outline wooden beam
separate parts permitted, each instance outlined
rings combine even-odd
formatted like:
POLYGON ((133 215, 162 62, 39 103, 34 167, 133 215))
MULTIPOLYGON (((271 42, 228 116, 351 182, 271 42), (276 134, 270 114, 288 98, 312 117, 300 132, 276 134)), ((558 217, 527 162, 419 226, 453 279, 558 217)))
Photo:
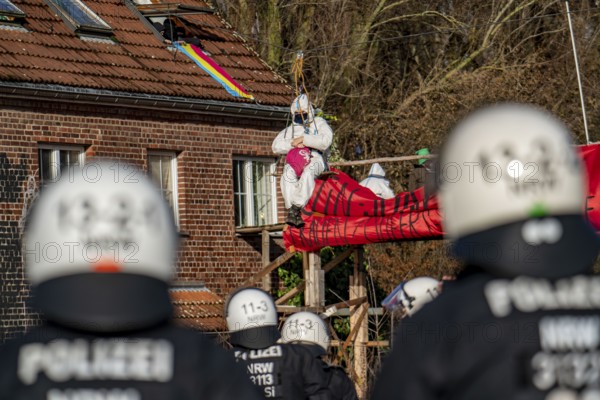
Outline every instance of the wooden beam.
POLYGON ((295 306, 277 305, 277 312, 288 313, 293 313, 303 311, 308 311, 318 313, 322 312, 325 308, 325 310, 334 307, 350 307, 360 305, 366 302, 367 297, 363 297, 345 301, 326 306, 317 307, 313 306, 295 306))
POLYGON ((361 325, 364 318, 367 314, 368 310, 368 307, 363 307, 353 328, 348 336, 348 338, 344 341, 343 346, 344 350, 345 349, 350 345, 350 342, 353 342, 358 333, 362 328, 361 325))
MULTIPOLYGON (((352 246, 342 253, 341 253, 323 267, 323 271, 326 273, 328 272, 338 265, 352 254, 356 247, 357 246, 352 246)), ((306 286, 306 283, 303 279, 297 286, 288 292, 274 302, 278 305, 283 304, 289 300, 294 296, 304 290, 306 286)), ((326 306, 327 308, 332 306, 326 306)))
MULTIPOLYGON (((363 344, 367 347, 389 347, 390 345, 390 341, 388 340, 383 340, 379 341, 368 341, 363 344)), ((334 347, 343 346, 344 342, 340 340, 336 340, 334 339, 330 341, 330 346, 334 347)))
MULTIPOLYGON (((345 352, 352 341, 353 345, 352 358, 353 373, 355 373, 355 381, 358 397, 363 400, 366 396, 367 391, 368 369, 368 363, 366 347, 364 345, 368 340, 368 314, 369 306, 368 301, 353 309, 350 309, 350 324, 351 332, 341 348, 345 352), (356 315, 357 308, 360 307, 360 314, 356 315)), ((349 296, 351 299, 365 297, 367 296, 366 279, 366 272, 363 263, 363 258, 362 247, 355 249, 353 275, 350 276, 350 291, 349 296)))
POLYGON ((310 252, 307 254, 308 258, 308 270, 305 270, 305 302, 307 306, 317 307, 325 305, 325 294, 324 271, 322 270, 321 263, 320 252, 310 252))
POLYGON ((263 232, 265 230, 270 231, 268 232, 282 231, 286 224, 277 224, 273 225, 269 225, 254 227, 250 227, 236 228, 236 233, 239 234, 254 234, 263 232))
POLYGON ((278 312, 286 314, 290 314, 298 312, 307 311, 315 313, 317 313, 321 312, 323 307, 301 306, 297 306, 278 305, 276 308, 278 312))
POLYGON ((342 166, 365 165, 369 165, 375 163, 389 162, 402 161, 408 161, 412 160, 425 159, 435 158, 438 156, 430 154, 431 155, 419 155, 409 156, 389 157, 379 158, 367 160, 347 161, 343 162, 330 162, 329 165, 332 166, 342 166))
POLYGON ((244 287, 253 285, 257 279, 261 278, 280 266, 289 260, 295 253, 286 252, 281 255, 272 262, 267 266, 257 273, 251 277, 243 284, 240 286, 244 287))
POLYGON ((302 292, 305 288, 305 282, 301 281, 297 286, 286 293, 278 299, 275 302, 276 305, 280 305, 285 303, 297 294, 302 292))
POLYGON ((342 253, 341 253, 323 267, 324 272, 328 272, 332 269, 338 265, 352 254, 352 253, 356 248, 356 246, 351 246, 342 253))
POLYGON ((360 305, 367 301, 367 297, 363 295, 363 297, 356 298, 345 301, 339 302, 325 307, 325 309, 329 309, 333 307, 337 308, 344 307, 351 307, 360 305))
MULTIPOLYGON (((265 267, 269 266, 270 262, 270 240, 269 231, 265 229, 262 232, 262 246, 261 250, 262 254, 262 266, 265 267)), ((272 274, 268 273, 263 276, 262 282, 264 290, 270 293, 272 288, 271 281, 271 275, 272 274)))

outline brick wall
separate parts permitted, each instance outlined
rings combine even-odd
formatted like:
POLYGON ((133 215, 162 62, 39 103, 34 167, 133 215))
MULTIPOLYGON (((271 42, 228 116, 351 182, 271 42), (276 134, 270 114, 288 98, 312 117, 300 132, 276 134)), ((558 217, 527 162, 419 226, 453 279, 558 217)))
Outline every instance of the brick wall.
POLYGON ((272 157, 271 144, 276 133, 285 126, 285 121, 278 122, 180 113, 169 111, 162 112, 127 109, 0 99, 0 234, 0 341, 39 321, 39 317, 27 308, 28 290, 24 282, 20 247, 23 221, 38 180, 38 145, 42 143, 78 144, 86 146, 86 157, 116 157, 146 168, 147 150, 165 150, 178 152, 178 177, 180 230, 183 234, 178 270, 178 280, 203 281, 209 289, 223 296, 238 286, 261 267, 260 240, 236 237, 234 222, 232 166, 234 155, 272 157))

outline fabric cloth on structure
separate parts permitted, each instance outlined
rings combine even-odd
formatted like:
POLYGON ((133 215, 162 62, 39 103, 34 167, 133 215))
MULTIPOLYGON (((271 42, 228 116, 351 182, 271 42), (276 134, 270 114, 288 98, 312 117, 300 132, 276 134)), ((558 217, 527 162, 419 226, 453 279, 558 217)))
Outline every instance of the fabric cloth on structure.
POLYGON ((267 348, 258 350, 253 350, 234 346, 233 351, 236 358, 245 368, 254 384, 260 388, 266 398, 293 400, 328 400, 332 399, 331 393, 328 388, 329 377, 320 365, 318 360, 313 357, 312 353, 300 345, 292 344, 275 344, 267 348))
POLYGON ((301 176, 304 169, 310 162, 311 156, 311 152, 309 148, 303 147, 305 148, 294 148, 289 151, 286 156, 286 164, 290 165, 296 174, 297 178, 301 176))
POLYGON ((471 266, 455 281, 446 282, 443 291, 435 301, 428 304, 412 318, 402 320, 393 342, 392 350, 384 361, 374 387, 373 400, 411 399, 429 400, 434 399, 492 400, 499 399, 578 399, 597 398, 600 394, 597 378, 600 374, 600 365, 597 361, 600 338, 600 302, 595 294, 600 290, 600 277, 593 275, 581 275, 553 280, 539 277, 518 276, 511 278, 501 278, 471 266))
POLYGON ((327 154, 332 143, 333 137, 333 132, 323 117, 314 117, 314 108, 303 99, 296 99, 292 104, 292 113, 300 111, 300 107, 307 107, 308 119, 304 124, 292 123, 278 134, 272 143, 272 149, 275 154, 285 155, 294 148, 291 143, 294 138, 303 137, 303 146, 311 150, 311 161, 304 169, 301 175, 297 176, 292 167, 285 164, 280 184, 285 206, 289 208, 293 205, 303 208, 310 198, 315 185, 314 179, 326 170, 323 154, 327 154))
POLYGON ((284 165, 283 172, 280 183, 281 190, 284 200, 285 207, 289 209, 293 205, 301 208, 306 205, 311 196, 315 186, 315 178, 325 171, 325 165, 320 154, 313 152, 310 163, 305 167, 300 177, 298 177, 293 169, 290 165, 284 165))
POLYGON ((5 343, 0 349, 0 399, 21 400, 88 399, 150 400, 177 399, 181 400, 212 399, 229 400, 233 399, 260 400, 262 396, 249 380, 243 369, 233 361, 231 355, 199 332, 165 323, 146 330, 119 335, 98 335, 72 330, 52 324, 41 326, 20 337, 5 343))
POLYGON ((385 177, 385 172, 379 163, 375 163, 371 166, 368 177, 363 180, 359 183, 362 186, 369 188, 374 194, 383 199, 387 199, 395 197, 395 195, 389 185, 389 181, 385 177))

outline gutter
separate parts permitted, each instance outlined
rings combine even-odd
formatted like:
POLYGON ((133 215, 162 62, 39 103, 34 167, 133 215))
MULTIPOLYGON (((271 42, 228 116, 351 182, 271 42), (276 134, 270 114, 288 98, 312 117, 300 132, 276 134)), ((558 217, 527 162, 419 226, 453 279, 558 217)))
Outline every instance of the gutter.
POLYGON ((287 121, 289 112, 289 107, 220 101, 174 96, 157 95, 71 87, 67 86, 48 84, 34 84, 22 82, 12 82, 0 81, 0 97, 27 100, 62 102, 81 104, 113 106, 123 108, 154 110, 205 115, 248 118, 254 120, 287 121))

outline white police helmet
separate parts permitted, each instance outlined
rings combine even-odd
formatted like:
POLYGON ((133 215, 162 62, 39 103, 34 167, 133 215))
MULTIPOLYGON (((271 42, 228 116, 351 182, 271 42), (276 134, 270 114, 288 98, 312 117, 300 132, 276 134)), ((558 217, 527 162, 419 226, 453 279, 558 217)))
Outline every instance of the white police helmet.
POLYGON ((330 344, 330 337, 328 327, 321 317, 311 312, 299 312, 293 314, 288 317, 283 325, 281 332, 282 343, 305 343, 318 345, 324 350, 322 354, 326 353, 330 344))
POLYGON ((255 288, 242 288, 232 293, 229 297, 225 305, 225 316, 230 336, 230 340, 232 344, 241 346, 252 349, 260 349, 268 347, 275 343, 280 338, 280 334, 278 330, 278 316, 275 303, 270 295, 261 289, 255 288))
POLYGON ((35 303, 48 319, 89 331, 120 331, 148 326, 168 318, 172 310, 167 287, 173 276, 177 245, 177 235, 171 212, 160 192, 140 170, 122 161, 91 161, 84 166, 64 171, 60 180, 44 189, 28 217, 24 243, 25 269, 33 290, 35 303))
POLYGON ((597 237, 583 217, 586 191, 584 173, 565 125, 551 115, 529 105, 517 104, 503 104, 482 109, 469 116, 454 129, 442 149, 438 170, 439 195, 445 234, 453 241, 456 254, 465 261, 508 275, 526 274, 535 276, 558 277, 588 270, 595 260, 598 250, 597 237))
POLYGON ((440 282, 433 278, 424 276, 411 279, 404 284, 399 294, 399 301, 406 315, 412 316, 426 304, 430 302, 440 294, 440 282))

